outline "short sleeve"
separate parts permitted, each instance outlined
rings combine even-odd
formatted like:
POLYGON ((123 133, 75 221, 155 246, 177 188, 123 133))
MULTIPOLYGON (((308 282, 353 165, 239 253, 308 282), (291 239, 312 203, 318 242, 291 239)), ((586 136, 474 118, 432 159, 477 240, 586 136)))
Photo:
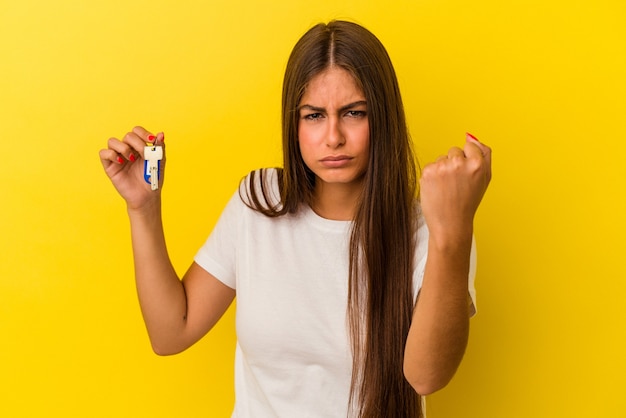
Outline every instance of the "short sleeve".
POLYGON ((229 287, 236 289, 237 279, 237 254, 241 244, 247 217, 260 215, 247 205, 252 205, 251 191, 253 187, 257 196, 261 196, 263 200, 262 204, 270 206, 277 206, 280 201, 280 194, 278 190, 278 175, 276 169, 263 169, 251 172, 240 182, 239 187, 227 204, 213 230, 204 244, 198 251, 193 259, 196 263, 223 283, 229 287))
MULTIPOLYGON (((413 278, 413 292, 414 301, 416 301, 423 282, 425 268, 428 255, 428 247, 429 231, 422 217, 418 223, 417 239, 414 263, 415 266, 413 278)), ((470 255, 470 261, 468 277, 468 285, 469 293, 472 303, 470 310, 470 317, 476 314, 476 299, 475 280, 477 260, 475 239, 473 236, 470 255)))

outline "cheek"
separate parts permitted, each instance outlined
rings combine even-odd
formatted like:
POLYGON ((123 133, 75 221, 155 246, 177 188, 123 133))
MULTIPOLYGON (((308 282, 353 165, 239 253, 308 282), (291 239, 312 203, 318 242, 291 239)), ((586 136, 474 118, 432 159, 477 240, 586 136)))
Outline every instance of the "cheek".
POLYGON ((365 170, 369 163, 370 151, 370 135, 368 127, 365 127, 360 133, 359 139, 360 150, 362 157, 361 164, 363 164, 363 170, 365 170))
POLYGON ((319 139, 315 129, 309 126, 304 125, 300 125, 298 131, 298 144, 302 152, 305 150, 309 150, 313 148, 313 147, 319 139))
POLYGON ((369 146, 370 136, 369 128, 366 124, 358 133, 358 141, 360 144, 363 151, 367 151, 369 150, 369 146))

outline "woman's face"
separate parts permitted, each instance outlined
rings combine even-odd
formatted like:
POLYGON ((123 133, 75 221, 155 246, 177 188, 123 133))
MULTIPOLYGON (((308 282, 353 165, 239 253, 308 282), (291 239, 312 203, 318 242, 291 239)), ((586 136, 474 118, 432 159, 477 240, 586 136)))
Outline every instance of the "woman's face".
POLYGON ((350 73, 338 67, 330 67, 311 79, 299 104, 298 140, 301 154, 306 165, 316 176, 316 184, 323 183, 359 188, 368 164, 369 154, 369 127, 365 97, 350 73))

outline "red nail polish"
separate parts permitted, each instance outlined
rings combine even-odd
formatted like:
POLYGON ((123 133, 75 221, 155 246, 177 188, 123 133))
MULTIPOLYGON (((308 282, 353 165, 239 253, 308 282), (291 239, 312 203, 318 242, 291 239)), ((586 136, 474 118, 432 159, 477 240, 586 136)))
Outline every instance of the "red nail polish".
POLYGON ((136 158, 134 154, 130 154, 129 160, 132 162, 133 162, 137 159, 136 158))
POLYGON ((154 141, 156 138, 156 136, 151 134, 151 135, 148 136, 148 141, 150 142, 154 142, 154 141))
POLYGON ((480 142, 476 137, 471 134, 466 132, 466 135, 468 138, 477 142, 480 142))
POLYGON ((124 163, 124 159, 123 158, 118 156, 117 160, 119 164, 123 164, 124 163))

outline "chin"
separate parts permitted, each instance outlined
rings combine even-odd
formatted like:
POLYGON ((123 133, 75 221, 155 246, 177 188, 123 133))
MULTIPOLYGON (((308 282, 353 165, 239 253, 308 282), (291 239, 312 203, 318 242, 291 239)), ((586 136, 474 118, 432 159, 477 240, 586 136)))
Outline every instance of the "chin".
POLYGON ((346 186, 351 185, 360 187, 363 183, 364 175, 357 175, 345 173, 338 173, 334 174, 326 174, 321 176, 317 176, 319 181, 328 185, 344 185, 346 186))

